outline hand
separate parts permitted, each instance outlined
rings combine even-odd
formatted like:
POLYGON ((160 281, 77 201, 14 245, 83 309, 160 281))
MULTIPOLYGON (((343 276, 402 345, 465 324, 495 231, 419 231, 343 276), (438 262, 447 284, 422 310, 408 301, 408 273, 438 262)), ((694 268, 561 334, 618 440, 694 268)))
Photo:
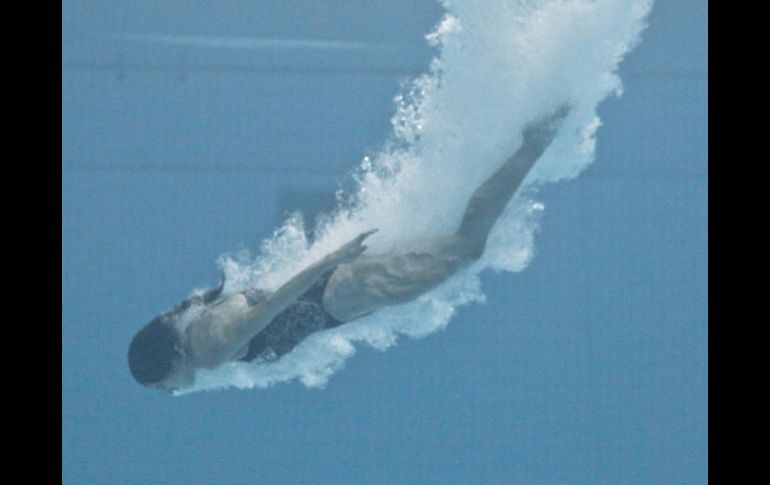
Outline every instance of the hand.
POLYGON ((360 256, 368 247, 362 244, 364 240, 372 234, 378 231, 378 229, 374 229, 362 233, 352 240, 333 252, 329 254, 328 258, 333 265, 338 265, 352 262, 360 256))

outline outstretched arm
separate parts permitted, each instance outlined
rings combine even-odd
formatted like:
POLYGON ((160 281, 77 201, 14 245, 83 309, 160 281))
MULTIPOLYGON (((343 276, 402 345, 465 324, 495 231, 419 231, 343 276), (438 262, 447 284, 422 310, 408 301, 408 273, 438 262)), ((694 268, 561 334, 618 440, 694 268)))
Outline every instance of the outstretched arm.
MULTIPOLYGON (((268 323, 306 291, 326 272, 342 264, 351 262, 358 258, 366 249, 362 241, 378 230, 374 229, 363 233, 337 250, 327 255, 320 261, 312 265, 298 274, 280 288, 267 300, 255 306, 254 313, 267 318, 268 323)), ((248 339, 263 329, 259 329, 251 334, 248 339)))
POLYGON ((353 240, 303 270, 282 286, 266 300, 254 306, 245 309, 245 297, 241 294, 234 295, 222 303, 212 308, 210 312, 190 325, 185 334, 185 351, 193 367, 215 368, 236 357, 237 353, 258 333, 266 327, 273 319, 313 285, 325 273, 341 264, 351 262, 360 256, 366 248, 362 241, 377 230, 373 230, 361 234, 353 240))

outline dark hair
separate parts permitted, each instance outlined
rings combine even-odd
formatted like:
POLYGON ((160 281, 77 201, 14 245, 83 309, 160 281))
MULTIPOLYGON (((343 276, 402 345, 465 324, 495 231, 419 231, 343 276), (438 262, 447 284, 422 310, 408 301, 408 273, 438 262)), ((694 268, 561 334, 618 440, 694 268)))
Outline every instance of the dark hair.
POLYGON ((157 383, 163 380, 171 373, 174 360, 179 356, 177 348, 180 342, 179 336, 173 325, 173 319, 169 319, 167 315, 163 315, 154 319, 137 333, 129 345, 128 360, 129 366, 132 376, 141 384, 145 385, 157 383))

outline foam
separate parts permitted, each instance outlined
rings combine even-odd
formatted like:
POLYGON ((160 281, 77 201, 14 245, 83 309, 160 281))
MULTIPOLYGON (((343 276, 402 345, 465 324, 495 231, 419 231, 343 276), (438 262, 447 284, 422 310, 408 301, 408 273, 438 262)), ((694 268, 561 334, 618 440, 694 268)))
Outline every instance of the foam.
POLYGON ((512 272, 523 271, 534 256, 536 231, 544 206, 535 199, 538 186, 577 177, 594 159, 595 136, 601 124, 595 109, 604 98, 623 93, 617 70, 621 60, 639 41, 653 0, 449 0, 442 2, 447 14, 425 38, 438 51, 427 73, 403 85, 394 102, 393 130, 378 153, 364 158, 354 174, 357 191, 339 194, 339 208, 316 225, 314 243, 307 242, 302 216, 294 214, 265 242, 254 257, 245 252, 220 256, 218 263, 226 274, 226 294, 252 285, 273 291, 299 271, 363 231, 375 227, 381 230, 366 242, 373 253, 385 252, 398 245, 445 234, 455 230, 467 200, 475 188, 515 151, 521 140, 522 126, 568 102, 574 107, 556 139, 537 163, 491 233, 484 256, 477 263, 411 304, 386 309, 335 329, 312 335, 291 353, 270 364, 233 362, 213 371, 198 371, 194 391, 227 387, 260 388, 297 379, 309 387, 322 387, 356 353, 356 346, 367 345, 383 351, 397 344, 399 337, 423 338, 447 326, 458 307, 483 300, 478 274, 485 269, 512 272))

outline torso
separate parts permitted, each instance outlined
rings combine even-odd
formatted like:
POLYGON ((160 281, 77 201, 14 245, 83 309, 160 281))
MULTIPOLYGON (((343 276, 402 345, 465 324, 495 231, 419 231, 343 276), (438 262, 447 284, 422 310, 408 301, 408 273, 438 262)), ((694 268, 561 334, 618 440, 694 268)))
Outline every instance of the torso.
MULTIPOLYGON (((335 327, 343 323, 330 315, 323 307, 323 295, 330 276, 334 271, 330 271, 320 278, 314 285, 271 321, 267 327, 251 339, 245 354, 237 360, 250 362, 258 359, 269 362, 274 361, 289 352, 307 337, 318 331, 335 327)), ((255 290, 243 292, 253 305, 267 297, 265 293, 255 290)))

